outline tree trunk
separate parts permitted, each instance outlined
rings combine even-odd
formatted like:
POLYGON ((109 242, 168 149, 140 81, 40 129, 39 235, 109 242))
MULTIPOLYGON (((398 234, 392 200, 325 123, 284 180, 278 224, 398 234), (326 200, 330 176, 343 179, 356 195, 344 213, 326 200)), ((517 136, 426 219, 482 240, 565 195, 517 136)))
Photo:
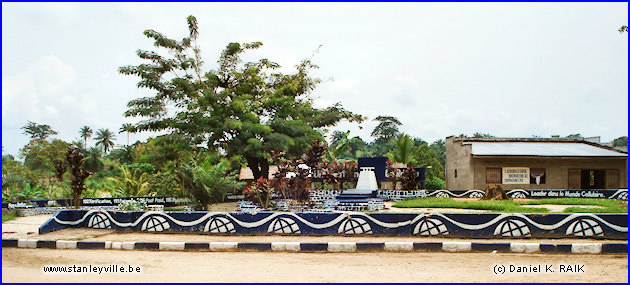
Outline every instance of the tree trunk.
POLYGON ((269 177, 269 165, 266 159, 262 159, 257 157, 250 156, 246 156, 246 159, 248 166, 252 171, 254 179, 255 180, 260 179, 258 178, 263 177, 266 179, 270 178, 269 177))

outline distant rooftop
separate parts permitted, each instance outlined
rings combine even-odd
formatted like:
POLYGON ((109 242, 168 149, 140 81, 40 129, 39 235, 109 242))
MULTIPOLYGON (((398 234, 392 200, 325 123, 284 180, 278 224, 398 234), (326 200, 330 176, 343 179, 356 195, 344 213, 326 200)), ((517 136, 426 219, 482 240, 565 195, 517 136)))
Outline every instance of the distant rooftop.
POLYGON ((580 139, 552 138, 553 139, 530 138, 525 139, 503 138, 467 138, 460 140, 463 144, 467 144, 471 145, 473 155, 480 156, 534 156, 557 157, 627 157, 627 153, 613 148, 588 141, 580 139))

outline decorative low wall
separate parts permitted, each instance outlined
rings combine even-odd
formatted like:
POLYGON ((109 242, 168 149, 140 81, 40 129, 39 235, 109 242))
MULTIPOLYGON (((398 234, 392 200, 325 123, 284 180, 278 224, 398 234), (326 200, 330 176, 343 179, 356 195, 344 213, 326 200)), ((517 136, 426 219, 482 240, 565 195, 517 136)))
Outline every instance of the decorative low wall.
POLYGON ((198 233, 259 235, 264 234, 321 235, 334 235, 443 236, 485 238, 501 237, 544 238, 584 237, 614 239, 627 239, 627 214, 545 214, 493 213, 443 214, 337 212, 331 213, 314 213, 270 212, 248 213, 210 212, 135 212, 79 210, 62 210, 38 229, 41 234, 67 228, 80 228, 113 229, 121 231, 170 232, 194 232, 198 233))
MULTIPOLYGON (((135 197, 113 198, 82 198, 82 206, 91 206, 95 207, 108 206, 117 206, 121 203, 128 200, 138 200, 143 201, 148 205, 161 205, 168 207, 183 205, 188 201, 186 198, 171 196, 161 196, 157 197, 135 197)), ((2 202, 2 208, 19 208, 28 206, 28 204, 33 204, 38 207, 51 207, 57 204, 60 206, 67 206, 71 205, 70 199, 52 199, 48 200, 35 200, 11 202, 2 202)))
MULTIPOLYGON (((538 190, 533 190, 513 189, 505 192, 509 197, 514 198, 540 199, 547 198, 589 198, 612 199, 627 200, 628 194, 628 189, 605 189, 583 190, 550 189, 538 190)), ((434 190, 432 191, 427 191, 427 197, 440 197, 463 198, 479 198, 483 196, 484 191, 478 190, 434 190)))

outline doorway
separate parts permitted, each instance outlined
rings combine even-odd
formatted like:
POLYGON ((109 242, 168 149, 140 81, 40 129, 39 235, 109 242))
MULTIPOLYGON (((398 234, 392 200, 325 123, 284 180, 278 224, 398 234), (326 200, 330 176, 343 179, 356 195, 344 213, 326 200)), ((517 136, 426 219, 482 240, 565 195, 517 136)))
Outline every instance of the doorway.
POLYGON ((606 181, 605 170, 601 169, 581 169, 580 181, 581 189, 606 189, 606 181))

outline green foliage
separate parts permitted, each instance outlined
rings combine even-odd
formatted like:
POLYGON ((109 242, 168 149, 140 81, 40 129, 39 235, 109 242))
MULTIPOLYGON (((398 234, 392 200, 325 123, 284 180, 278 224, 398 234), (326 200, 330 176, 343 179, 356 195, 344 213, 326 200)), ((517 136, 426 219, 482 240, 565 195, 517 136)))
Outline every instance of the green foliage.
POLYGON ((327 161, 334 161, 339 157, 347 152, 350 146, 350 140, 347 138, 351 131, 348 131, 344 133, 335 132, 333 136, 333 142, 331 143, 331 147, 327 148, 326 157, 327 161))
POLYGON ((477 132, 473 134, 473 137, 477 138, 490 137, 494 137, 493 135, 486 133, 481 133, 477 132))
POLYGON ((443 139, 439 139, 430 144, 430 147, 434 152, 437 158, 439 163, 442 167, 443 170, 445 168, 446 156, 446 149, 445 142, 443 139))
POLYGON ((616 138, 613 142, 613 146, 617 147, 618 146, 628 146, 628 137, 626 136, 621 136, 623 137, 616 138))
POLYGON ((106 153, 114 146, 114 142, 113 142, 116 138, 116 136, 108 129, 100 129, 96 132, 96 136, 95 138, 96 142, 96 146, 100 146, 105 153, 106 153))
POLYGON ((400 134, 398 127, 403 124, 395 117, 391 116, 378 116, 373 120, 379 122, 379 123, 372 132, 371 135, 376 139, 369 145, 370 153, 374 156, 382 156, 384 155, 394 148, 392 139, 400 134))
POLYGON ((622 25, 618 31, 621 33, 628 32, 628 26, 624 25, 622 25))
POLYGON ((33 186, 28 183, 23 183, 22 188, 14 187, 10 187, 5 190, 3 188, 2 197, 2 201, 17 201, 34 200, 43 199, 46 193, 44 189, 38 186, 33 186))
POLYGON ((158 196, 169 196, 173 195, 180 196, 182 195, 180 187, 174 174, 170 172, 158 172, 150 177, 148 182, 150 183, 151 192, 155 193, 158 196))
POLYGON ((149 163, 155 166, 157 171, 161 171, 168 168, 169 164, 173 164, 172 167, 176 167, 180 164, 185 163, 194 153, 195 149, 191 144, 190 140, 181 135, 175 134, 157 136, 156 138, 149 138, 147 142, 138 144, 135 148, 134 154, 137 163, 149 163))
POLYGON ((4 222, 12 220, 16 218, 17 216, 18 215, 14 212, 16 211, 4 210, 2 212, 2 220, 3 224, 4 222))
POLYGON ((12 189, 15 191, 21 190, 22 186, 26 183, 31 185, 36 183, 37 177, 21 162, 15 160, 13 156, 9 155, 2 155, 2 189, 3 193, 12 189))
POLYGON ((132 171, 136 171, 139 173, 153 174, 157 171, 154 165, 147 163, 134 163, 132 164, 126 164, 125 167, 132 171))
POLYGON ((394 204, 393 207, 404 208, 454 208, 465 209, 488 210, 495 212, 510 212, 533 213, 545 213, 550 211, 546 208, 521 207, 524 205, 543 205, 547 204, 556 205, 592 205, 606 207, 604 208, 594 208, 572 207, 567 208, 562 212, 569 213, 575 212, 596 213, 627 213, 627 204, 622 201, 607 199, 590 199, 568 198, 543 199, 520 201, 505 200, 487 201, 459 201, 449 198, 432 198, 424 198, 401 201, 394 204))
POLYGON ((208 210, 208 204, 222 202, 226 194, 240 188, 243 184, 236 182, 237 174, 228 172, 230 167, 227 159, 216 165, 211 165, 208 163, 203 163, 199 165, 193 161, 187 163, 178 169, 173 171, 183 192, 184 196, 189 198, 194 204, 195 209, 202 210, 208 210))
POLYGON ((436 177, 443 179, 444 177, 444 166, 439 160, 437 155, 433 149, 425 142, 421 142, 413 151, 413 156, 419 165, 426 167, 426 177, 429 179, 436 177))
POLYGON ((92 137, 93 131, 89 126, 83 126, 80 130, 79 132, 81 137, 84 139, 84 143, 82 147, 83 148, 87 148, 87 139, 92 137))
POLYGON ((20 157, 24 158, 24 163, 30 170, 50 173, 54 173, 55 169, 55 162, 63 161, 65 153, 69 146, 69 144, 61 140, 57 139, 50 141, 38 139, 32 140, 20 150, 20 157))
POLYGON ((196 146, 205 145, 208 149, 225 151, 226 157, 241 156, 245 159, 257 178, 267 175, 270 151, 278 149, 298 158, 308 147, 313 138, 320 138, 319 128, 332 126, 341 120, 360 121, 364 118, 347 111, 339 104, 323 109, 314 108, 309 94, 321 80, 309 76, 309 72, 316 67, 308 58, 299 64, 295 73, 283 74, 276 71, 279 65, 267 59, 244 63, 241 58, 244 53, 262 46, 261 42, 228 44, 219 57, 218 69, 201 72, 202 62, 197 41, 199 33, 196 19, 190 15, 188 19, 189 35, 181 40, 170 39, 158 32, 151 30, 145 31, 145 35, 154 40, 155 48, 166 50, 170 56, 163 56, 153 51, 137 51, 138 56, 148 62, 135 66, 126 66, 119 69, 122 74, 141 77, 137 87, 155 90, 155 96, 135 99, 129 102, 126 116, 145 118, 135 126, 138 131, 174 130, 196 146), (169 106, 178 106, 176 112, 169 112, 169 106))
POLYGON ((134 199, 130 199, 132 200, 126 200, 122 202, 118 205, 118 208, 122 211, 146 211, 148 207, 146 203, 146 202, 134 199))
POLYGON ((521 207, 513 202, 508 200, 496 201, 459 201, 449 198, 435 198, 431 197, 429 198, 424 198, 400 201, 391 206, 401 208, 455 208, 464 209, 485 210, 489 210, 495 212, 512 212, 535 213, 545 213, 549 210, 545 208, 539 208, 521 207))
POLYGON ((43 124, 38 124, 34 122, 28 121, 27 125, 23 126, 21 129, 25 130, 24 131, 23 133, 29 135, 32 141, 33 140, 44 140, 48 138, 49 136, 58 134, 56 131, 52 130, 52 129, 49 125, 43 124))
POLYGON ((119 167, 120 173, 121 174, 117 177, 106 178, 112 185, 110 189, 113 197, 137 197, 148 196, 150 188, 149 179, 149 174, 140 172, 136 169, 131 169, 126 166, 119 167))
POLYGON ((134 162, 135 158, 135 146, 133 145, 125 145, 127 146, 122 146, 119 148, 113 149, 110 153, 108 157, 112 159, 117 161, 122 164, 130 164, 134 162))
POLYGON ((95 147, 92 147, 87 150, 84 153, 83 168, 84 168, 92 173, 96 173, 102 171, 104 168, 104 163, 101 158, 102 157, 102 153, 100 149, 95 147))
POLYGON ((434 177, 427 179, 424 184, 424 189, 431 190, 441 190, 446 188, 446 186, 444 180, 434 176, 434 177))
POLYGON ((406 165, 413 164, 412 155, 413 142, 409 136, 405 134, 400 134, 395 141, 396 148, 390 154, 392 160, 396 162, 402 163, 406 165))

